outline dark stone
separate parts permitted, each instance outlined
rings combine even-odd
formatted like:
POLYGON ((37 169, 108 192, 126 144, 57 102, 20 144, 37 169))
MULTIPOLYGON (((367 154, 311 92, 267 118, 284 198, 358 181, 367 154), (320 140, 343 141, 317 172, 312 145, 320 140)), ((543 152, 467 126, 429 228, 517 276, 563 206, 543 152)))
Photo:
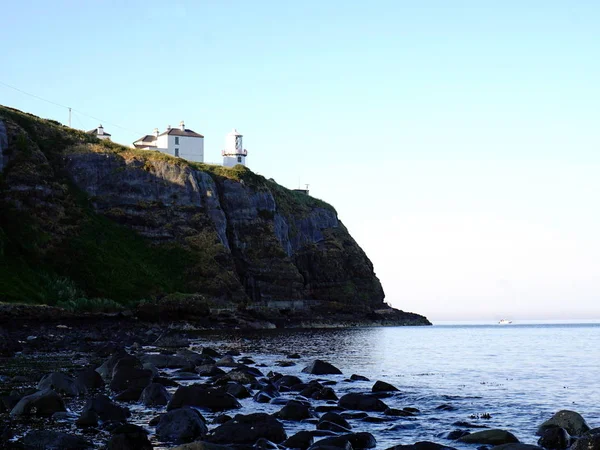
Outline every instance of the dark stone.
POLYGON ((276 443, 280 443, 288 438, 281 423, 273 417, 264 413, 253 413, 255 414, 244 415, 238 414, 231 420, 221 425, 214 430, 208 439, 210 442, 228 444, 253 444, 260 438, 264 438, 276 443))
POLYGON ((235 382, 231 382, 227 384, 227 393, 238 399, 242 399, 251 397, 252 393, 243 385, 239 383, 235 382))
POLYGON ((319 391, 313 393, 311 396, 314 400, 338 400, 338 398, 335 392, 332 388, 328 387, 325 387, 319 391))
POLYGON ((61 372, 54 372, 44 376, 40 381, 36 387, 41 390, 51 389, 60 394, 68 396, 75 396, 84 395, 87 391, 86 387, 75 379, 61 372))
POLYGON ((129 388, 114 396, 114 400, 124 402, 136 402, 140 399, 143 389, 139 388, 129 388))
POLYGON ((455 448, 435 443, 427 441, 421 441, 414 444, 406 445, 399 445, 388 448, 387 450, 456 450, 455 448))
POLYGON ((300 421, 312 417, 312 415, 308 406, 295 400, 291 400, 277 413, 277 417, 283 420, 300 421))
POLYGON ((576 441, 570 448, 570 450, 600 450, 600 429, 596 428, 587 432, 576 441))
POLYGON ((590 430, 589 426, 580 414, 576 412, 568 410, 561 410, 555 414, 538 428, 537 435, 541 436, 545 429, 555 427, 559 427, 563 428, 572 436, 579 436, 590 430))
POLYGON ((12 416, 31 415, 35 407, 35 413, 32 415, 50 417, 56 412, 66 411, 65 405, 61 397, 57 393, 52 390, 43 390, 21 398, 11 411, 10 414, 12 416))
POLYGON ((490 429, 469 434, 458 439, 458 442, 490 445, 498 445, 512 443, 519 443, 519 440, 511 433, 507 431, 499 429, 490 429))
POLYGON ((158 383, 166 387, 178 387, 181 385, 175 381, 168 378, 162 377, 158 376, 160 377, 154 377, 152 381, 154 383, 158 383))
POLYGON ((278 392, 276 386, 270 385, 265 387, 254 395, 253 400, 259 403, 269 403, 273 399, 280 396, 279 392, 278 392))
POLYGON ((147 431, 141 427, 131 424, 126 424, 117 427, 113 430, 112 435, 106 446, 106 450, 152 450, 153 447, 149 440, 147 431))
POLYGON ((101 366, 96 369, 101 376, 104 380, 110 380, 112 376, 113 370, 115 366, 119 360, 124 358, 130 356, 124 349, 120 349, 108 358, 104 362, 101 366))
POLYGON ((372 392, 382 392, 399 391, 399 389, 392 385, 388 383, 381 381, 376 381, 372 388, 372 392))
POLYGON ((300 431, 290 437, 280 444, 286 448, 305 450, 313 444, 314 440, 312 433, 308 431, 300 431))
POLYGON ((170 355, 156 354, 150 354, 148 355, 143 355, 140 359, 143 364, 151 364, 157 368, 184 369, 182 370, 190 371, 194 369, 195 365, 185 358, 181 356, 170 355))
POLYGON ((101 421, 125 422, 130 415, 129 409, 120 406, 111 401, 107 396, 100 394, 89 400, 88 400, 83 409, 83 412, 92 411, 96 412, 101 421))
POLYGON ((77 373, 76 380, 80 385, 85 386, 86 389, 99 389, 105 386, 104 381, 98 372, 92 367, 87 367, 77 373))
POLYGON ((300 359, 301 357, 301 355, 297 353, 294 353, 286 355, 286 358, 291 359, 300 359))
POLYGON ((231 395, 225 392, 212 389, 208 389, 204 386, 198 385, 191 385, 189 386, 180 386, 175 393, 167 406, 168 411, 185 406, 192 406, 200 408, 205 408, 214 411, 220 411, 232 409, 236 409, 241 407, 240 403, 231 395))
POLYGON ((342 426, 336 423, 330 422, 326 420, 320 420, 317 425, 317 429, 320 430, 325 430, 332 431, 336 433, 346 433, 350 431, 350 429, 351 428, 342 426))
POLYGON ((370 394, 354 393, 350 393, 341 397, 338 403, 339 406, 347 409, 365 411, 384 411, 388 408, 386 404, 378 398, 370 394))
POLYGON ((92 427, 97 427, 99 418, 97 413, 94 411, 87 410, 89 411, 84 411, 76 421, 76 426, 81 428, 92 427))
POLYGON ((0 357, 12 357, 17 352, 22 351, 22 345, 15 339, 11 335, 11 334, 1 328, 0 329, 0 357))
POLYGON ((221 354, 215 350, 209 347, 204 347, 206 348, 203 348, 201 353, 202 355, 206 355, 213 358, 220 358, 221 356, 221 354))
POLYGON ((264 438, 259 438, 255 443, 253 447, 254 450, 279 450, 279 449, 278 445, 264 438))
POLYGON ((246 385, 250 385, 256 381, 256 377, 252 374, 251 374, 244 370, 237 370, 237 369, 229 372, 218 379, 219 384, 226 383, 230 381, 234 381, 246 385))
POLYGON ((22 443, 25 450, 35 450, 46 449, 51 450, 55 449, 66 450, 83 450, 95 447, 91 443, 79 436, 53 431, 39 431, 31 431, 19 441, 22 443))
POLYGON ((238 364, 233 357, 234 356, 228 355, 226 355, 221 358, 217 360, 215 364, 220 367, 236 367, 239 365, 238 364))
POLYGON ((339 414, 335 412, 328 412, 321 416, 319 420, 320 421, 326 421, 337 424, 347 429, 351 429, 352 428, 348 421, 343 417, 339 414))
POLYGON ((163 385, 159 383, 152 383, 146 387, 141 394, 141 398, 140 399, 143 404, 147 406, 162 406, 167 405, 172 396, 169 393, 163 385))
POLYGON ((224 414, 220 415, 219 415, 213 419, 212 423, 215 424, 222 424, 230 420, 232 420, 232 417, 228 415, 224 414))
POLYGON ((441 404, 435 408, 436 410, 445 411, 455 411, 457 408, 449 404, 441 404))
MULTIPOLYGON (((492 450, 543 450, 542 447, 536 446, 536 445, 517 443, 507 443, 509 444, 504 444, 492 447, 492 450)), ((484 450, 489 450, 486 446, 484 450)))
POLYGON ((346 443, 349 443, 353 449, 367 449, 376 447, 376 441, 373 435, 367 432, 361 432, 357 433, 350 433, 338 436, 326 438, 316 442, 311 448, 318 446, 321 448, 323 446, 345 448, 346 443))
POLYGON ((178 443, 190 442, 196 439, 206 437, 208 430, 200 414, 192 408, 184 407, 170 411, 162 416, 156 428, 156 434, 161 440, 178 443))
POLYGON ((316 375, 339 374, 343 374, 340 370, 331 364, 325 361, 319 360, 315 360, 309 365, 302 369, 302 372, 305 373, 316 375))
POLYGON ((176 335, 167 335, 169 336, 164 336, 158 339, 155 344, 157 347, 172 348, 180 348, 189 347, 190 341, 188 338, 176 335))
POLYGON ((447 439, 452 440, 456 440, 460 438, 469 434, 470 434, 470 432, 465 430, 452 430, 446 437, 447 439))
POLYGON ((111 390, 115 392, 121 392, 129 388, 138 389, 142 390, 151 383, 153 375, 151 370, 143 369, 127 366, 122 366, 118 365, 124 360, 122 358, 117 364, 113 370, 113 375, 110 384, 111 390))
POLYGON ((561 450, 565 449, 570 446, 571 439, 569 434, 564 428, 558 427, 547 427, 542 431, 540 439, 538 441, 538 445, 547 449, 552 450, 561 450))
POLYGON ((221 369, 214 364, 205 364, 207 365, 202 365, 195 368, 195 371, 201 376, 217 376, 226 374, 226 372, 222 369, 221 369))
POLYGON ((353 374, 352 376, 351 374, 350 380, 355 381, 370 381, 367 377, 355 374, 353 374))

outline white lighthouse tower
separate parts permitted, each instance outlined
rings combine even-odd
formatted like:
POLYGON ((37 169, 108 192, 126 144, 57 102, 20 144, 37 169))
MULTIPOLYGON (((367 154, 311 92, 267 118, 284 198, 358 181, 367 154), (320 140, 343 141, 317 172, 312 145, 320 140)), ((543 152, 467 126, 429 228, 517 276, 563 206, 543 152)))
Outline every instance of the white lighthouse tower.
POLYGON ((241 135, 235 128, 231 132, 226 135, 225 142, 225 148, 222 152, 223 160, 223 166, 228 167, 232 167, 238 164, 246 165, 247 150, 243 149, 242 140, 243 135, 241 135))

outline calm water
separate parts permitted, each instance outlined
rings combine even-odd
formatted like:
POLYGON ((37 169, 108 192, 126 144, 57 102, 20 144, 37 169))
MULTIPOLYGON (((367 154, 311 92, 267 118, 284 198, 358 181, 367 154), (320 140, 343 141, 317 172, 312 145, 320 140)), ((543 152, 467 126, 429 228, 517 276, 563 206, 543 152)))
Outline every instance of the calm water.
MULTIPOLYGON (((591 427, 600 427, 600 393, 598 375, 600 364, 600 324, 515 324, 507 326, 487 325, 439 325, 428 327, 369 328, 336 330, 265 331, 248 334, 218 334, 204 335, 198 339, 197 346, 213 345, 222 349, 235 348, 254 358, 257 363, 264 363, 270 366, 290 352, 299 352, 303 357, 296 366, 277 369, 281 373, 298 375, 304 379, 312 378, 299 372, 315 356, 330 361, 342 370, 345 376, 322 377, 340 382, 334 388, 339 396, 352 391, 369 390, 376 379, 387 381, 401 389, 402 394, 383 400, 391 407, 417 407, 422 413, 415 418, 396 420, 382 424, 367 424, 353 420, 354 430, 368 430, 376 436, 379 448, 425 440, 451 444, 442 437, 457 427, 452 423, 463 421, 511 430, 522 442, 536 443, 535 431, 538 425, 560 409, 570 409, 581 413, 591 427), (373 381, 349 383, 341 381, 355 372, 368 377, 373 381), (455 410, 443 411, 435 408, 443 404, 451 405, 455 410), (483 413, 490 413, 491 419, 476 418, 483 413)), ((243 401, 244 408, 241 412, 259 411, 276 412, 281 406, 257 404, 250 399, 243 401)), ((313 425, 285 423, 289 435, 299 429, 314 429, 313 425)))

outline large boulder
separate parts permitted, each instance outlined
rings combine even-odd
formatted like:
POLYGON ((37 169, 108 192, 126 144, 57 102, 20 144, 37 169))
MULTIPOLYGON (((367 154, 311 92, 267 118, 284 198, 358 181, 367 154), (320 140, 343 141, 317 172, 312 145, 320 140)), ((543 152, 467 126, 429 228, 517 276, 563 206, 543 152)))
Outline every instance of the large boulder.
POLYGON ((34 431, 31 431, 20 440, 20 442, 25 450, 37 450, 41 449, 48 450, 84 450, 94 448, 93 444, 81 437, 60 432, 47 430, 38 430, 34 431))
POLYGON ((55 391, 48 389, 49 390, 40 391, 22 398, 19 401, 10 412, 10 416, 19 416, 32 415, 48 417, 57 412, 62 412, 66 411, 65 405, 60 395, 58 395, 55 391))
POLYGON ((106 450, 152 450, 153 447, 148 438, 148 432, 143 428, 139 426, 131 424, 125 424, 116 427, 112 432, 112 435, 106 446, 106 450))
POLYGON ((97 414, 100 420, 105 421, 125 422, 131 414, 128 408, 122 407, 113 402, 105 395, 98 395, 88 400, 84 406, 83 412, 93 411, 97 414))
POLYGON ((142 392, 140 400, 144 405, 149 406, 162 406, 167 405, 172 396, 169 393, 163 385, 158 383, 150 383, 142 392))
POLYGON ((561 450, 565 449, 569 447, 571 442, 571 438, 568 432, 564 428, 558 427, 549 427, 541 431, 541 436, 538 441, 538 445, 549 450, 561 450))
POLYGON ((119 360, 125 357, 130 356, 125 350, 119 348, 119 350, 106 359, 102 365, 95 370, 101 375, 101 377, 105 380, 109 381, 112 376, 113 370, 115 366, 119 360))
POLYGON ((319 418, 319 422, 323 422, 326 421, 328 422, 337 424, 347 429, 351 429, 352 428, 350 424, 346 419, 336 412, 331 411, 324 414, 319 418))
POLYGON ((509 444, 504 444, 496 446, 493 447, 492 450, 543 450, 543 448, 535 445, 518 443, 507 443, 509 444))
POLYGON ((553 427, 559 427, 563 428, 572 436, 579 436, 590 430, 589 426, 580 414, 576 412, 568 410, 561 410, 553 415, 550 419, 544 422, 537 430, 537 434, 541 435, 545 429, 553 427))
POLYGON ((402 445, 398 445, 391 447, 385 450, 457 450, 454 448, 428 441, 421 441, 414 444, 402 445))
POLYGON ((288 448, 304 450, 308 449, 314 442, 314 438, 312 433, 308 431, 300 431, 295 434, 280 444, 286 448, 288 448))
POLYGON ((104 387, 105 383, 100 374, 92 367, 88 367, 77 372, 76 381, 78 384, 83 386, 87 389, 98 389, 104 387))
POLYGON ((196 439, 205 437, 208 431, 206 424, 200 414, 192 408, 185 407, 174 410, 168 412, 162 416, 156 428, 156 435, 162 440, 177 443, 183 443, 190 442, 196 439))
POLYGON ((208 409, 212 411, 220 411, 241 408, 241 404, 233 396, 228 393, 213 389, 209 389, 205 386, 199 385, 192 385, 188 386, 180 386, 174 394, 167 406, 168 411, 186 406, 190 406, 208 409))
POLYGON ((491 429, 472 433, 458 439, 459 442, 468 443, 490 445, 499 446, 497 445, 512 443, 519 443, 519 440, 511 433, 507 431, 499 429, 491 429))
POLYGON ((365 411, 378 411, 382 412, 389 408, 387 405, 377 397, 370 394, 356 393, 350 393, 341 397, 338 403, 339 406, 347 409, 365 411))
POLYGON ((381 381, 376 381, 372 388, 372 392, 382 392, 399 391, 399 389, 392 385, 388 383, 381 381))
POLYGON ((376 447, 376 440, 373 435, 367 432, 360 432, 358 433, 350 433, 332 437, 327 437, 316 442, 309 449, 316 447, 332 447, 345 448, 348 442, 353 450, 373 448, 376 447))
POLYGON ((161 368, 182 369, 186 371, 191 371, 194 369, 195 365, 185 358, 181 356, 158 354, 149 354, 141 357, 140 359, 143 364, 151 364, 157 368, 161 368))
POLYGON ((84 395, 87 391, 86 387, 79 381, 61 372, 54 372, 44 376, 39 382, 36 389, 42 390, 51 389, 58 393, 68 396, 75 396, 84 395))
POLYGON ((312 417, 311 411, 308 406, 300 402, 293 400, 291 400, 277 413, 277 417, 283 420, 296 421, 300 421, 312 417))
POLYGON ((195 371, 201 376, 215 376, 224 375, 226 372, 222 369, 221 369, 214 364, 204 364, 195 368, 195 371))
POLYGON ((114 368, 110 385, 111 390, 115 392, 121 392, 127 389, 135 389, 142 390, 151 383, 153 376, 152 370, 138 368, 134 366, 119 364, 125 359, 121 359, 114 368))
POLYGON ((287 436, 283 426, 276 418, 264 413, 253 413, 255 414, 244 415, 238 414, 231 420, 226 422, 215 429, 209 435, 208 441, 221 444, 254 444, 259 438, 264 438, 275 443, 280 443, 287 439, 287 436))
POLYGON ((340 370, 328 362, 317 359, 303 369, 302 368, 302 372, 315 375, 342 374, 340 370))
POLYGON ((170 450, 231 450, 230 446, 221 445, 208 442, 204 441, 196 441, 194 442, 180 445, 176 447, 171 448, 170 450))
POLYGON ((571 446, 570 450, 600 450, 600 428, 596 428, 587 432, 571 446))
POLYGON ((274 384, 279 388, 283 386, 288 388, 292 388, 294 386, 302 385, 303 383, 301 379, 295 376, 291 375, 285 375, 275 381, 274 384))

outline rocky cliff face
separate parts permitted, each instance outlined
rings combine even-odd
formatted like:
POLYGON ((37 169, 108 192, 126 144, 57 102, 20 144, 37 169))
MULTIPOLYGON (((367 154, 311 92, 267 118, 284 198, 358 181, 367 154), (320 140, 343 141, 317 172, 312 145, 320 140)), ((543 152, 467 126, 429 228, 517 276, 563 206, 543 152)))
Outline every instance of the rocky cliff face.
MULTIPOLYGON (((282 305, 306 308, 315 305, 339 311, 350 308, 367 313, 385 307, 383 290, 366 255, 349 234, 330 205, 308 196, 288 190, 240 166, 231 169, 187 162, 154 152, 133 150, 92 138, 80 132, 3 107, 0 111, 0 131, 2 208, 8 212, 0 223, 0 242, 6 250, 4 260, 15 255, 41 290, 54 291, 44 286, 59 279, 89 296, 108 297, 122 301, 177 292, 200 293, 220 304, 237 304, 246 307, 282 305)), ((11 285, 10 274, 0 280, 5 299, 16 300, 28 291, 11 285)))

